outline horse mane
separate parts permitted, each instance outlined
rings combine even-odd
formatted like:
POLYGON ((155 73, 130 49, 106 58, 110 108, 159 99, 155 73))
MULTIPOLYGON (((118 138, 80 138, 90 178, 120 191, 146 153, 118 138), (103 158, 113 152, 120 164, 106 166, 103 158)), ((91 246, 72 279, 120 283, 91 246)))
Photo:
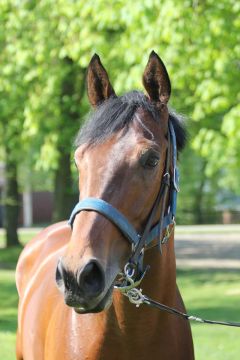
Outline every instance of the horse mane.
MULTIPOLYGON (((94 112, 92 112, 80 130, 75 140, 75 146, 77 147, 83 144, 95 145, 102 142, 113 134, 123 129, 127 130, 133 119, 135 113, 138 108, 142 108, 150 113, 155 121, 160 122, 159 111, 152 102, 150 102, 146 96, 141 91, 132 91, 119 97, 112 97, 105 101, 96 108, 94 112)), ((184 148, 186 141, 186 130, 184 124, 183 117, 171 110, 170 109, 169 116, 175 131, 178 151, 180 151, 184 148)))

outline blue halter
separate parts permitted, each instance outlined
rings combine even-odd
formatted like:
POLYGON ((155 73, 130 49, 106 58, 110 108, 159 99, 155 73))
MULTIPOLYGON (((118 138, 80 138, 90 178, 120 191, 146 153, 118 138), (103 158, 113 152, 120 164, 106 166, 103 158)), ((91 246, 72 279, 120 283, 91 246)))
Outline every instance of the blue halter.
MULTIPOLYGON (((76 215, 82 211, 94 211, 104 216, 116 226, 132 245, 133 251, 136 249, 141 239, 141 234, 140 236, 132 225, 131 225, 126 217, 110 204, 101 199, 95 198, 85 198, 76 204, 72 212, 68 223, 72 228, 76 215)), ((167 212, 162 221, 152 227, 144 240, 144 247, 149 246, 153 240, 157 238, 170 224, 174 224, 174 221, 176 213, 177 193, 179 190, 179 175, 177 165, 177 150, 176 137, 172 123, 169 121, 169 145, 168 153, 170 150, 170 145, 172 149, 172 169, 173 173, 169 180, 169 202, 167 208, 167 212)))

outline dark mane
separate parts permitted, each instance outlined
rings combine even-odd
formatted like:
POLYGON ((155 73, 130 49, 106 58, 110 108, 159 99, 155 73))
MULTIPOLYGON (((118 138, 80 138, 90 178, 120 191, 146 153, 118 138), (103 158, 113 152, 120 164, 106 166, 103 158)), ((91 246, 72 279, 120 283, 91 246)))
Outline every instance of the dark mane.
MULTIPOLYGON (((113 97, 105 101, 99 106, 93 112, 80 130, 75 141, 75 146, 77 147, 83 144, 95 144, 103 142, 107 138, 119 130, 126 128, 126 132, 131 123, 135 112, 140 106, 149 112, 158 123, 159 121, 159 112, 155 106, 148 99, 142 92, 137 91, 133 91, 119 97, 113 97)), ((170 119, 174 127, 177 141, 178 150, 181 151, 185 145, 186 139, 186 132, 182 117, 170 110, 170 119)))

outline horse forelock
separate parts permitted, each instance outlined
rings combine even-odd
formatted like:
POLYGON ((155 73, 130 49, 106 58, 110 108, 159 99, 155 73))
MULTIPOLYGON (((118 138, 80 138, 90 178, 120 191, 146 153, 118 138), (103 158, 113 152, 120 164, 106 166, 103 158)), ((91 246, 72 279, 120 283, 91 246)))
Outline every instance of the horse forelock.
MULTIPOLYGON (((156 106, 140 91, 132 91, 119 97, 112 97, 100 104, 88 117, 77 135, 75 142, 75 146, 78 147, 83 144, 94 145, 101 143, 115 133, 123 129, 128 129, 133 120, 135 114, 138 109, 141 108, 150 113, 155 122, 160 122, 160 113, 156 106)), ((184 124, 183 117, 170 110, 169 117, 173 124, 176 135, 178 148, 179 152, 184 147, 186 140, 186 132, 184 124)))

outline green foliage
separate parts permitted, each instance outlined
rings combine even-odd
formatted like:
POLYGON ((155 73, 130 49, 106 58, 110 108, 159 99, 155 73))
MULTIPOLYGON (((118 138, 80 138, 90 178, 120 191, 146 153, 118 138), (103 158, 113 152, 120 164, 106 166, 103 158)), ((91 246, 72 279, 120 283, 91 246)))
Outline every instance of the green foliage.
POLYGON ((88 109, 86 98, 84 94, 86 68, 93 52, 97 52, 102 58, 118 94, 137 88, 142 88, 141 78, 149 53, 153 49, 160 54, 168 68, 173 86, 171 105, 189 118, 190 142, 182 161, 183 175, 183 191, 182 200, 189 198, 183 206, 193 212, 199 199, 199 192, 203 193, 201 207, 207 207, 210 192, 212 205, 219 187, 240 194, 239 179, 240 163, 239 150, 240 126, 239 107, 240 93, 238 81, 239 73, 240 37, 239 4, 234 0, 223 0, 219 2, 208 0, 203 2, 190 0, 137 0, 133 2, 122 0, 105 2, 101 0, 89 1, 71 1, 61 0, 25 1, 5 0, 0 3, 0 42, 2 50, 0 54, 0 132, 11 145, 22 166, 50 171, 57 168, 62 149, 71 149, 71 142, 88 109))

